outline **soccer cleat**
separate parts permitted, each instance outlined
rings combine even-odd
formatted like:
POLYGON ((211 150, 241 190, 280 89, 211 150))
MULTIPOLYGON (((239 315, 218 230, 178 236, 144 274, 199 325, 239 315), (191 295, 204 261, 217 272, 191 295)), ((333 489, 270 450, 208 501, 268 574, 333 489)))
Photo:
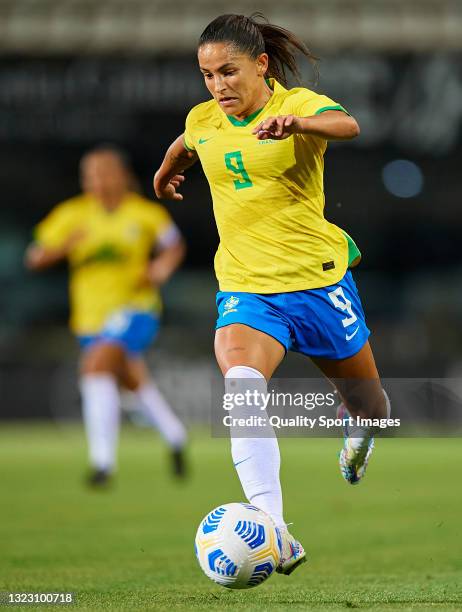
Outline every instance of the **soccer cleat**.
POLYGON ((186 477, 187 473, 187 468, 185 458, 184 449, 175 449, 171 451, 171 462, 172 474, 176 477, 182 479, 186 477))
POLYGON ((112 478, 111 472, 106 470, 98 469, 93 469, 87 477, 86 482, 89 487, 94 488, 105 488, 111 484, 112 478))
POLYGON ((289 575, 298 567, 307 561, 306 557, 306 553, 303 547, 289 532, 286 528, 277 528, 278 535, 280 536, 281 550, 281 556, 280 561, 276 570, 279 573, 289 575))
POLYGON ((371 436, 365 436, 361 438, 350 437, 347 419, 351 416, 343 403, 337 408, 337 418, 341 418, 344 423, 343 427, 344 431, 344 445, 339 454, 339 463, 341 472, 344 479, 352 485, 358 484, 364 475, 371 455, 374 447, 374 438, 371 436))
POLYGON ((357 448, 352 446, 352 439, 346 438, 344 442, 344 446, 339 455, 339 463, 341 472, 344 479, 352 485, 358 484, 364 475, 374 446, 374 437, 365 438, 357 448))

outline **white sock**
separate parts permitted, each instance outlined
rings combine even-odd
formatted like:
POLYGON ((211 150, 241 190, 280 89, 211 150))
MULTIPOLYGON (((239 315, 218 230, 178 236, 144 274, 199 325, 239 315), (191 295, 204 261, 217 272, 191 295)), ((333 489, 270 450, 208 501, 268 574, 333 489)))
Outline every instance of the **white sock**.
MULTIPOLYGON (((230 427, 232 457, 244 492, 249 502, 263 510, 270 515, 278 527, 284 527, 282 494, 279 476, 280 464, 280 456, 278 443, 273 427, 269 425, 257 433, 263 437, 239 437, 239 429, 230 427)), ((258 371, 252 368, 244 366, 235 366, 227 371, 225 377, 225 385, 226 393, 241 393, 257 391, 261 393, 267 393, 267 385, 264 376, 258 371)), ((267 412, 254 404, 245 406, 244 410, 249 414, 254 413, 267 419, 267 412)), ((231 415, 237 416, 234 408, 231 415)))
POLYGON ((82 409, 88 444, 90 463, 96 469, 108 471, 112 471, 116 462, 116 451, 119 427, 119 392, 115 378, 110 373, 97 373, 83 375, 80 380, 80 387, 83 405, 82 409))
POLYGON ((140 407, 149 424, 157 428, 163 437, 172 448, 176 449, 180 449, 186 444, 187 435, 185 427, 173 411, 153 381, 148 381, 135 392, 140 401, 140 407))
MULTIPOLYGON (((377 428, 359 427, 354 428, 350 435, 350 443, 353 448, 357 449, 361 447, 366 439, 369 440, 374 434, 377 428)), ((386 419, 390 418, 391 412, 391 406, 389 398, 385 390, 383 388, 382 390, 385 398, 387 414, 386 419)))

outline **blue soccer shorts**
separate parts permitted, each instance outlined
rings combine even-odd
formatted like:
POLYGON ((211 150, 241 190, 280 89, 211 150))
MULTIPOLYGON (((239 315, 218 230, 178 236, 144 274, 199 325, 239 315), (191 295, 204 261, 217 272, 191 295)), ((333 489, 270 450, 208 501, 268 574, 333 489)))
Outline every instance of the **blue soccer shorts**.
POLYGON ((357 353, 365 344, 370 333, 366 325, 364 313, 356 286, 350 270, 337 284, 317 289, 271 294, 258 294, 243 292, 217 292, 217 300, 218 316, 216 329, 235 323, 243 324, 263 332, 273 337, 282 344, 286 351, 290 350, 301 353, 310 357, 332 359, 344 359, 357 353))
POLYGON ((86 349, 99 342, 111 342, 121 345, 131 356, 136 356, 144 352, 154 340, 157 335, 159 328, 159 317, 151 312, 147 312, 125 309, 114 313, 108 318, 99 334, 82 336, 78 337, 79 343, 82 349, 86 349))

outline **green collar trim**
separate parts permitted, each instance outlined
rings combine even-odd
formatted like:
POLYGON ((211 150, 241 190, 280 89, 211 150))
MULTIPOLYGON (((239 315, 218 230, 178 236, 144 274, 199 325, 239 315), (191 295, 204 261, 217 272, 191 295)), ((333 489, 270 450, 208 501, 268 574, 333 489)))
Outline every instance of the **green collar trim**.
POLYGON ((229 120, 234 126, 239 127, 244 127, 251 123, 262 111, 264 107, 260 109, 259 109, 241 121, 232 116, 226 115, 229 120))
MULTIPOLYGON (((253 113, 241 121, 237 120, 235 117, 227 115, 226 116, 233 125, 237 127, 244 127, 250 124, 264 109, 268 104, 272 97, 268 101, 266 105, 253 113)), ((277 88, 282 89, 282 87, 275 79, 271 78, 270 79, 266 78, 265 80, 269 88, 275 93, 277 88)))

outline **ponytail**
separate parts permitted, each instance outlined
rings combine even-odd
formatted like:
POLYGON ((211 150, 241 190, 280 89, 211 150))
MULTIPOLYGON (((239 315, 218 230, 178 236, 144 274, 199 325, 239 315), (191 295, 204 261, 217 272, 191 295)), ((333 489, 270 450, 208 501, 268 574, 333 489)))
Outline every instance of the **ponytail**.
POLYGON ((219 16, 210 23, 201 35, 199 41, 199 47, 205 44, 221 42, 231 44, 254 60, 262 53, 268 53, 269 63, 266 78, 272 77, 287 87, 288 81, 287 72, 291 73, 300 85, 301 79, 296 57, 298 53, 306 57, 313 66, 317 77, 316 62, 318 58, 314 56, 304 43, 291 32, 281 27, 269 23, 261 13, 255 13, 248 17, 243 15, 229 14, 219 16))

